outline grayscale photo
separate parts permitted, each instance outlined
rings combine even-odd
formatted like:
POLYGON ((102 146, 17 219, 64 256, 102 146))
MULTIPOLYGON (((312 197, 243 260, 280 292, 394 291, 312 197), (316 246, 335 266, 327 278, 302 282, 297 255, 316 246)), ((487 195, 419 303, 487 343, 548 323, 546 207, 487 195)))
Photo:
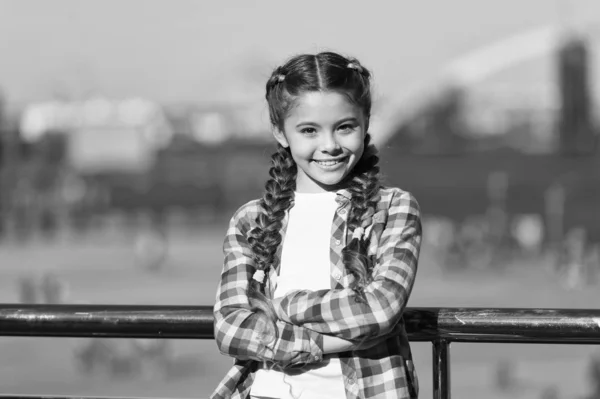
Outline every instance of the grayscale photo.
POLYGON ((306 0, 301 2, 266 0, 0 0, 0 399, 189 399, 600 399, 600 4, 597 0, 411 1, 306 0))

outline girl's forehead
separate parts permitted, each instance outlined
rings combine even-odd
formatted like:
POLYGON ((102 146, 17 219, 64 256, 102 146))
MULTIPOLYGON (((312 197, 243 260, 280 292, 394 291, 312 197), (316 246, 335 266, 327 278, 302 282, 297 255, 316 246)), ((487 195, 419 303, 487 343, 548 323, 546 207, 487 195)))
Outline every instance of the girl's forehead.
POLYGON ((339 92, 325 91, 313 91, 302 93, 294 99, 294 105, 290 110, 288 114, 288 118, 296 119, 315 118, 325 119, 332 118, 336 118, 340 116, 359 117, 362 113, 358 106, 351 102, 347 96, 339 92))

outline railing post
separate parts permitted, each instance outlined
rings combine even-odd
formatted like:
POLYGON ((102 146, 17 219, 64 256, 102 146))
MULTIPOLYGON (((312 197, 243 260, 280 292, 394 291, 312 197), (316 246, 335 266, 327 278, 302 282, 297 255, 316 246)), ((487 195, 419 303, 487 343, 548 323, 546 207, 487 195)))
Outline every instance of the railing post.
POLYGON ((433 358, 433 399, 451 399, 450 384, 450 342, 441 338, 440 340, 433 340, 432 344, 433 358))

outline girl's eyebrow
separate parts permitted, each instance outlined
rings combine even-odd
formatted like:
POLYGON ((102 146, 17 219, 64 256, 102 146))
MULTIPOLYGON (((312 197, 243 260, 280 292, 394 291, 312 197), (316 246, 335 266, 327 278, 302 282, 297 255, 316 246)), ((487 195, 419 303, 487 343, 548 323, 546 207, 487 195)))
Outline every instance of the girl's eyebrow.
MULTIPOLYGON (((339 125, 343 123, 350 122, 358 123, 358 118, 349 116, 341 119, 334 123, 334 125, 339 125)), ((300 121, 296 126, 296 128, 306 125, 308 126, 312 126, 321 127, 318 123, 310 121, 300 121)))
POLYGON ((358 123, 358 119, 355 117, 347 117, 339 120, 336 124, 339 125, 346 122, 351 122, 358 123))

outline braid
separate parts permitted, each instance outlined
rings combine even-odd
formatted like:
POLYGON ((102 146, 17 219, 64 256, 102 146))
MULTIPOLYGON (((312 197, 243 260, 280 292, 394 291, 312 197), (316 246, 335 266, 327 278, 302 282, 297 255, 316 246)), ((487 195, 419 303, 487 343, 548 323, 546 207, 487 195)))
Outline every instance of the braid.
POLYGON ((282 108, 287 109, 290 101, 285 91, 286 81, 285 83, 286 77, 284 67, 277 67, 273 72, 266 84, 266 91, 265 96, 269 109, 269 114, 271 125, 283 130, 283 114, 286 113, 279 110, 282 108))
POLYGON ((349 62, 347 66, 348 68, 356 70, 360 75, 361 76, 367 79, 369 79, 371 76, 370 72, 360 64, 360 62, 355 58, 348 58, 349 62))
MULTIPOLYGON (((344 94, 350 102, 360 110, 365 118, 365 131, 368 131, 372 103, 370 75, 370 71, 356 59, 331 52, 321 52, 317 54, 300 54, 289 59, 285 64, 274 69, 266 84, 265 97, 267 101, 270 121, 273 128, 283 132, 286 118, 304 93, 323 92, 334 92, 344 94)), ((272 158, 271 178, 266 185, 266 191, 260 203, 262 211, 256 219, 256 227, 251 230, 248 240, 251 247, 253 260, 257 270, 267 272, 277 260, 276 254, 282 243, 281 230, 283 219, 293 205, 297 167, 292 158, 290 151, 280 146, 272 158)), ((348 217, 349 232, 370 225, 377 205, 380 186, 378 160, 375 148, 370 144, 370 137, 367 133, 365 137, 365 150, 361 158, 350 174, 347 187, 350 191, 352 208, 348 217)), ((353 238, 342 251, 343 262, 356 279, 352 288, 364 298, 362 291, 368 282, 372 263, 367 256, 368 237, 363 239, 353 238)), ((270 301, 262 283, 251 278, 249 296, 251 306, 273 323, 277 320, 270 301)))
POLYGON ((273 72, 271 76, 268 80, 266 86, 266 94, 267 100, 269 95, 275 88, 276 88, 278 84, 284 82, 285 78, 285 74, 283 72, 283 68, 281 67, 277 67, 273 72))
MULTIPOLYGON (((263 197, 260 201, 260 205, 263 210, 256 219, 257 226, 251 230, 248 240, 251 247, 254 261, 257 270, 263 270, 266 275, 275 261, 275 257, 282 240, 280 231, 286 212, 292 207, 296 183, 297 167, 292 158, 290 151, 279 144, 277 150, 272 156, 271 161, 270 178, 265 185, 265 192, 263 197)), ((248 294, 251 304, 255 310, 262 311, 273 324, 277 319, 271 303, 268 299, 263 284, 251 278, 248 294)))
MULTIPOLYGON (((351 193, 351 208, 347 223, 350 232, 360 227, 365 228, 372 224, 372 220, 379 198, 380 181, 377 151, 374 145, 370 145, 370 136, 368 133, 365 138, 365 152, 355 167, 353 177, 348 188, 351 193)), ((370 273, 373 265, 371 260, 367 257, 368 236, 361 239, 353 237, 342 251, 343 262, 355 278, 353 289, 362 297, 364 288, 371 280, 370 273)))

